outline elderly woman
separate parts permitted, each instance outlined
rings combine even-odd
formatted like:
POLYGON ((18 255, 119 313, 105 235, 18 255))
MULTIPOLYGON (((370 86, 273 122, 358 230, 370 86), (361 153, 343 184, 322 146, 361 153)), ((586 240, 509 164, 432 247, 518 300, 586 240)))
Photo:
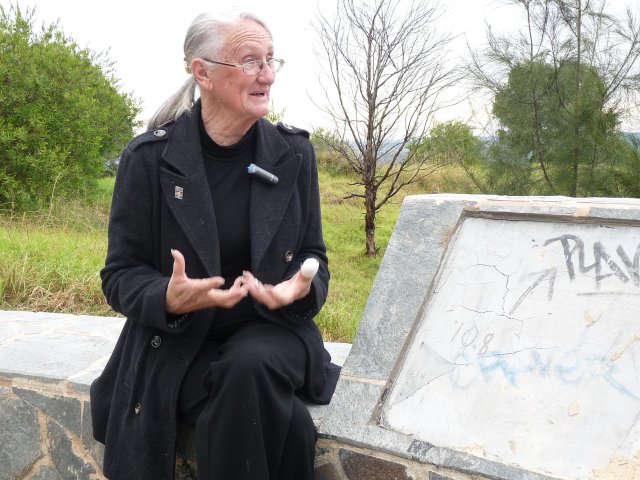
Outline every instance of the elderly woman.
POLYGON ((270 88, 283 61, 275 58, 271 34, 263 22, 251 15, 241 14, 223 20, 207 15, 197 16, 187 32, 184 49, 190 79, 153 117, 149 131, 133 140, 123 152, 113 195, 106 262, 101 274, 105 296, 114 310, 128 317, 105 371, 90 387, 94 437, 105 445, 104 474, 114 480, 170 479, 174 477, 177 419, 195 427, 199 480, 312 479, 316 432, 303 400, 327 404, 338 376, 313 320, 327 297, 329 274, 323 237, 315 156, 306 131, 262 120, 269 109, 270 88), (300 273, 300 266, 307 257, 319 261, 318 273, 312 279, 300 273), (250 175, 247 167, 254 163, 264 175, 250 175), (201 96, 194 102, 196 85, 201 96))

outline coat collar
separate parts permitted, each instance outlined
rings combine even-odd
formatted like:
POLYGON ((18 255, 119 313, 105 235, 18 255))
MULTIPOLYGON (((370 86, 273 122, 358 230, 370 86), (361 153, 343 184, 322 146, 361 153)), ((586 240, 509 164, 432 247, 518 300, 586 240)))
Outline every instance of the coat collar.
MULTIPOLYGON (((162 157, 167 166, 160 166, 160 181, 165 198, 173 214, 186 234, 205 268, 207 276, 220 275, 220 264, 218 238, 214 209, 203 161, 200 139, 200 128, 201 106, 199 100, 190 111, 177 119, 174 125, 167 128, 169 137, 162 157)), ((264 259, 264 253, 279 228, 295 185, 300 165, 288 145, 270 122, 260 119, 256 126, 256 146, 254 163, 277 176, 279 180, 276 185, 266 184, 256 180, 252 181, 250 202, 251 262, 253 271, 257 273, 264 259)))
MULTIPOLYGON (((202 161, 194 161, 195 157, 202 159, 200 139, 201 104, 198 100, 191 110, 178 118, 172 127, 169 141, 163 155, 164 159, 177 170, 187 177, 196 174, 200 175, 204 173, 204 166, 202 161)), ((259 119, 256 125, 256 155, 255 164, 269 171, 273 167, 277 166, 280 160, 290 152, 290 148, 270 122, 264 119, 259 119)))

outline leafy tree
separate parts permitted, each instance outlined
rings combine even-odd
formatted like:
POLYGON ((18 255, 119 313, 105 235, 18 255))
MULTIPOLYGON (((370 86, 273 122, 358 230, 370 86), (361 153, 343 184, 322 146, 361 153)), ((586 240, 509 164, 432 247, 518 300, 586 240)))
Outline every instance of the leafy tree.
POLYGON ((22 11, 16 6, 6 10, 0 7, 0 205, 13 209, 42 204, 55 195, 81 191, 92 186, 103 170, 105 161, 114 158, 132 136, 138 109, 130 95, 119 93, 116 79, 112 76, 112 64, 102 55, 81 49, 54 24, 36 32, 34 26, 34 10, 22 11))
POLYGON ((334 16, 319 15, 316 27, 327 62, 325 89, 327 102, 322 108, 333 121, 336 130, 323 138, 333 140, 330 145, 348 164, 358 178, 349 196, 362 198, 365 209, 366 254, 373 257, 376 253, 375 232, 377 211, 406 185, 418 181, 424 176, 427 158, 408 154, 406 148, 413 140, 424 136, 434 113, 438 110, 440 97, 446 88, 456 82, 455 69, 447 58, 447 47, 451 39, 435 30, 438 10, 426 0, 399 4, 392 0, 376 0, 368 2, 355 0, 338 0, 334 16))
POLYGON ((507 84, 497 92, 494 100, 493 111, 502 126, 500 140, 508 149, 514 159, 526 159, 530 162, 520 162, 522 166, 538 165, 540 169, 537 191, 546 194, 562 193, 574 196, 579 192, 591 195, 595 193, 595 180, 602 171, 603 166, 615 160, 610 154, 616 154, 605 147, 618 135, 618 115, 604 106, 604 82, 594 68, 584 66, 580 70, 570 62, 557 66, 537 62, 532 65, 527 63, 515 67, 511 70, 507 84), (575 76, 579 71, 581 79, 580 92, 575 89, 575 76), (535 103, 536 109, 530 108, 535 103))
POLYGON ((621 156, 632 154, 620 131, 620 118, 634 106, 640 87, 640 25, 629 11, 625 23, 607 14, 604 0, 510 0, 522 8, 526 24, 519 35, 507 37, 488 32, 488 49, 481 54, 475 53, 470 70, 478 86, 489 89, 494 93, 493 113, 501 125, 497 138, 498 145, 491 149, 493 170, 492 183, 499 193, 531 193, 576 195, 610 195, 605 186, 615 184, 603 179, 602 175, 610 175, 625 161, 621 156), (513 191, 508 191, 505 175, 512 175, 517 184, 513 191), (520 182, 526 178, 529 183, 528 188, 520 182))
POLYGON ((629 134, 622 135, 616 139, 617 144, 612 146, 612 150, 618 153, 618 159, 619 161, 609 167, 609 171, 607 175, 603 175, 598 178, 598 191, 604 195, 608 195, 618 197, 631 197, 640 198, 640 134, 629 134))
POLYGON ((459 167, 471 181, 471 185, 466 186, 462 185, 457 186, 468 192, 474 191, 482 193, 486 193, 485 178, 486 167, 484 163, 486 146, 483 141, 473 134, 472 127, 458 120, 436 124, 426 137, 415 142, 408 147, 410 151, 415 150, 415 155, 429 157, 429 163, 435 167, 446 166, 452 166, 459 167))

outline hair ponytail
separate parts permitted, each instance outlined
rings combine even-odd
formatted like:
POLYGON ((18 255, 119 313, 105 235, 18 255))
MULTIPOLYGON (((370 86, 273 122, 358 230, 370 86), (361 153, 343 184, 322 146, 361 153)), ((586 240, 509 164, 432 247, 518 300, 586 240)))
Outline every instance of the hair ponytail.
POLYGON ((177 92, 167 99, 155 113, 149 121, 147 131, 154 130, 163 124, 176 119, 184 113, 190 111, 195 101, 195 92, 197 84, 194 76, 190 75, 177 92))

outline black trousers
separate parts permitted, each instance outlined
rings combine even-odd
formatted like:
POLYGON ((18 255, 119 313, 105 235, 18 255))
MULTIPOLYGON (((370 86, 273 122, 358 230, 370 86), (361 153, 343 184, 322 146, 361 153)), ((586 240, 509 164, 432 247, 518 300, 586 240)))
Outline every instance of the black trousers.
POLYGON ((316 437, 316 431, 307 408, 294 393, 303 386, 306 366, 306 351, 302 342, 294 333, 283 327, 263 322, 254 322, 225 333, 208 338, 186 375, 180 392, 179 413, 182 420, 195 428, 199 480, 312 480, 316 437))

